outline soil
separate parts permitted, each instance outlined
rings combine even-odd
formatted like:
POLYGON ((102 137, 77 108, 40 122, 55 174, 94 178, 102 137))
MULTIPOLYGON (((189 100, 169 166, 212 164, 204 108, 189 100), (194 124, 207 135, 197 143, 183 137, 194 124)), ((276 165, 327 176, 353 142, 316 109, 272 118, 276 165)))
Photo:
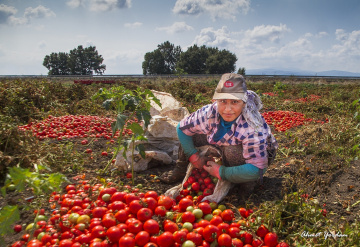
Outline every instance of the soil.
MULTIPOLYGON (((328 217, 335 221, 341 221, 341 219, 351 223, 354 219, 356 214, 359 210, 359 204, 352 205, 359 201, 360 189, 360 180, 359 161, 354 162, 351 166, 346 167, 339 165, 339 168, 333 169, 334 164, 341 164, 343 160, 334 160, 332 164, 323 164, 319 167, 314 167, 310 164, 317 158, 313 155, 309 155, 300 162, 299 160, 283 160, 274 162, 264 175, 263 186, 257 183, 244 185, 240 184, 234 185, 221 203, 237 207, 256 206, 265 201, 274 201, 282 199, 283 195, 290 192, 295 191, 299 188, 303 188, 305 193, 309 194, 309 197, 317 198, 321 204, 326 204, 326 208, 329 213, 328 217), (290 174, 290 179, 286 178, 290 174)), ((114 172, 110 175, 100 175, 95 172, 104 167, 111 158, 110 156, 93 155, 93 159, 89 159, 85 162, 85 166, 79 172, 70 172, 64 173, 71 181, 74 176, 81 174, 85 174, 87 179, 91 179, 101 177, 118 184, 127 184, 132 185, 132 181, 119 172, 114 172)), ((145 171, 136 173, 134 181, 135 185, 139 184, 143 185, 144 190, 155 190, 161 195, 167 190, 180 183, 166 184, 161 182, 156 178, 165 172, 173 169, 175 165, 166 165, 153 163, 151 168, 145 171)), ((32 196, 31 191, 27 190, 23 192, 8 192, 4 198, 0 199, 0 207, 4 206, 6 200, 10 205, 14 204, 30 205, 25 199, 32 196)), ((83 153, 86 148, 93 148, 93 154, 99 154, 105 150, 111 150, 114 145, 103 139, 99 139, 88 146, 81 145, 79 140, 74 140, 76 150, 83 153)), ((21 210, 21 219, 18 223, 23 225, 23 228, 34 220, 34 212, 31 210, 21 210)), ((19 233, 10 234, 5 237, 5 246, 9 246, 20 238, 25 232, 24 230, 19 233)), ((48 205, 43 205, 47 212, 52 212, 48 205)), ((108 169, 113 170, 113 166, 108 169)))

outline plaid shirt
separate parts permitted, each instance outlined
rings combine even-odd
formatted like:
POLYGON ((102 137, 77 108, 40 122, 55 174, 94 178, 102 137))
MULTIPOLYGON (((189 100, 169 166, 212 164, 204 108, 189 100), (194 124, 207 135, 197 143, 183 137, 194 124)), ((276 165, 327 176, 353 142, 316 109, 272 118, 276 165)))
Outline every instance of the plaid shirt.
POLYGON ((251 164, 261 169, 267 168, 268 162, 268 156, 267 149, 269 145, 273 145, 277 148, 277 143, 271 132, 270 128, 263 118, 263 128, 257 130, 257 131, 248 124, 242 114, 237 118, 230 131, 229 131, 217 142, 213 140, 214 135, 218 130, 220 126, 220 115, 217 106, 217 102, 207 105, 198 110, 187 117, 180 121, 180 130, 182 130, 185 135, 192 136, 195 134, 206 134, 208 143, 216 146, 243 145, 243 156, 247 163, 251 164))

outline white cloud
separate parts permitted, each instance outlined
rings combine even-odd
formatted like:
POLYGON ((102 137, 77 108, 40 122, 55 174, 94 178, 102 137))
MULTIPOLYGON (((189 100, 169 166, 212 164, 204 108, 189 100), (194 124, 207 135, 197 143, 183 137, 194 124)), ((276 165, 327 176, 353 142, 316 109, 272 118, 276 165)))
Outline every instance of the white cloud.
POLYGON ((184 22, 176 22, 172 25, 167 27, 160 27, 155 29, 158 31, 165 31, 170 34, 179 33, 187 31, 191 31, 194 28, 188 25, 184 22))
POLYGON ((231 34, 225 25, 221 29, 215 30, 211 27, 202 29, 200 32, 200 34, 196 36, 194 41, 193 44, 210 46, 213 47, 224 48, 231 45, 235 44, 237 41, 231 38, 230 39, 231 34))
POLYGON ((0 24, 5 24, 7 22, 9 17, 11 17, 17 13, 17 9, 11 6, 6 5, 4 4, 0 4, 0 24))
POLYGON ((286 25, 280 24, 279 26, 269 25, 264 25, 256 26, 251 30, 249 30, 245 31, 245 34, 247 42, 252 43, 262 43, 268 41, 274 42, 278 42, 282 36, 286 33, 291 31, 286 25))
POLYGON ((328 33, 324 31, 322 32, 320 32, 316 34, 317 39, 318 38, 321 38, 329 35, 328 34, 328 33))
POLYGON ((69 7, 74 8, 82 7, 87 8, 91 11, 110 11, 114 9, 120 8, 130 8, 131 6, 132 0, 68 0, 66 3, 69 7))
POLYGON ((76 7, 84 6, 84 4, 85 0, 70 0, 66 2, 66 6, 67 5, 72 8, 78 8, 76 7))
MULTIPOLYGON (((35 8, 30 7, 26 8, 24 12, 23 17, 15 17, 14 14, 18 11, 13 7, 7 6, 7 13, 10 14, 7 19, 7 23, 11 25, 23 25, 31 23, 32 20, 37 19, 54 17, 57 15, 51 10, 41 5, 40 5, 35 8), (10 9, 11 11, 8 10, 10 9)), ((0 14, 0 20, 1 20, 3 15, 0 14)), ((4 6, 0 6, 0 12, 1 14, 1 7, 3 7, 4 6)))
POLYGON ((133 23, 126 23, 125 22, 124 27, 129 28, 137 28, 143 25, 143 23, 139 22, 135 22, 133 23))
POLYGON ((246 13, 250 10, 250 0, 200 0, 196 1, 190 0, 177 0, 173 9, 174 14, 191 15, 198 15, 202 13, 209 13, 213 20, 220 18, 236 20, 236 15, 239 14, 239 11, 246 13))
POLYGON ((344 56, 352 58, 356 58, 359 59, 360 57, 360 30, 355 30, 350 33, 345 32, 345 30, 341 29, 337 29, 335 33, 336 34, 336 38, 340 43, 341 44, 337 44, 332 47, 332 52, 333 52, 335 56, 344 56))

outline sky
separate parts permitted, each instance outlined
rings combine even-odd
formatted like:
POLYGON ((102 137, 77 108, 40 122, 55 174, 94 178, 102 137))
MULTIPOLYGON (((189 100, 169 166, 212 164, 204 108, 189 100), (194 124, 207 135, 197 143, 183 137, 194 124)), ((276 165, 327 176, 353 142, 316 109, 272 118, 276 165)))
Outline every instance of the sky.
POLYGON ((67 52, 81 45, 85 47, 95 46, 98 52, 104 59, 103 63, 106 67, 105 75, 118 75, 141 74, 144 55, 157 49, 158 45, 168 41, 176 46, 180 46, 183 51, 194 44, 225 49, 237 56, 236 70, 242 66, 247 70, 268 68, 313 71, 339 70, 360 73, 360 0, 354 0, 141 0, 0 0, 0 75, 46 75, 48 71, 42 64, 45 56, 52 53, 67 52))

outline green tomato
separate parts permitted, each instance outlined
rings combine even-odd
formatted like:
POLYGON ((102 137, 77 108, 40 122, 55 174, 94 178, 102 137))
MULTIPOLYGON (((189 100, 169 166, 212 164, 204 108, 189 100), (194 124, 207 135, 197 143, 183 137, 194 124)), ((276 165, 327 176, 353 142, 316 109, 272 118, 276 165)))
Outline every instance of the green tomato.
POLYGON ((105 203, 106 202, 110 201, 111 197, 111 195, 109 194, 104 194, 103 196, 102 194, 102 199, 105 203))
POLYGON ((213 218, 213 214, 208 214, 203 217, 203 218, 208 221, 209 221, 213 218))
POLYGON ((28 225, 27 226, 25 230, 28 232, 31 231, 34 227, 34 223, 31 223, 28 225))
POLYGON ((201 209, 197 208, 192 211, 195 216, 196 219, 199 219, 203 217, 203 211, 201 209))
POLYGON ((182 228, 186 228, 190 233, 193 229, 193 224, 189 222, 185 222, 185 224, 184 222, 182 228))
POLYGON ((182 245, 182 247, 195 247, 196 246, 194 242, 190 240, 186 240, 182 245))
POLYGON ((72 223, 77 223, 77 221, 80 216, 78 213, 71 213, 68 218, 68 220, 72 223))
POLYGON ((172 220, 174 216, 173 212, 169 211, 167 211, 166 214, 166 218, 172 220))
POLYGON ((193 206, 189 206, 186 208, 186 212, 187 211, 193 212, 194 208, 193 206))
POLYGON ((44 215, 39 215, 41 214, 37 215, 36 220, 37 221, 46 221, 47 219, 48 218, 44 215))
POLYGON ((11 184, 6 188, 10 191, 15 191, 16 190, 16 186, 13 184, 11 184))
POLYGON ((219 208, 222 212, 223 211, 226 209, 226 206, 222 204, 218 206, 218 210, 219 208))

